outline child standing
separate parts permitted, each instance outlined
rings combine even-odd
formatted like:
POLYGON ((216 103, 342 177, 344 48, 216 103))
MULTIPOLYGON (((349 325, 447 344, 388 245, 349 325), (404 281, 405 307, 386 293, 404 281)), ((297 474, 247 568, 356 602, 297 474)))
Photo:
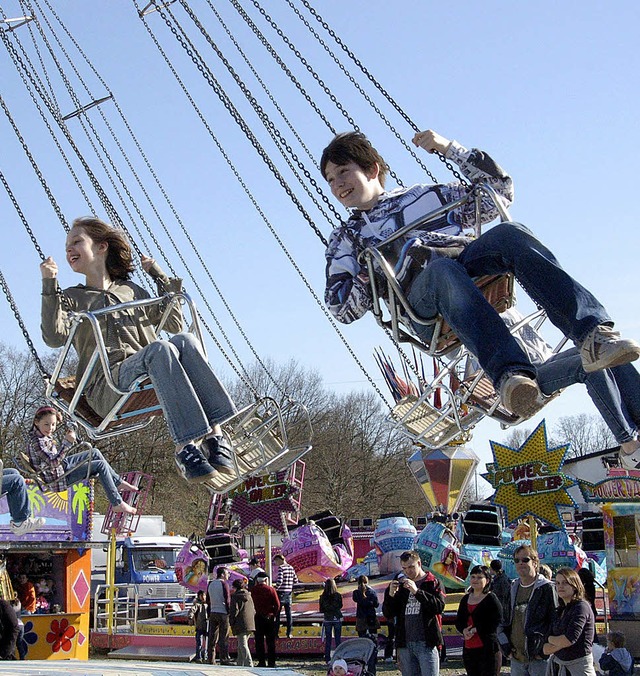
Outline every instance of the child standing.
MULTIPOLYGON (((178 306, 171 311, 164 328, 175 335, 169 340, 159 340, 154 329, 164 312, 164 307, 155 305, 147 307, 104 315, 99 320, 115 385, 121 390, 127 390, 139 378, 147 375, 152 382, 176 449, 176 464, 187 482, 201 482, 210 479, 217 472, 234 473, 230 447, 222 435, 220 424, 235 414, 235 406, 203 354, 196 338, 188 333, 181 333, 183 324, 182 313, 178 306)), ((40 267, 43 279, 42 328, 44 342, 51 347, 63 346, 69 334, 69 312, 93 311, 114 305, 151 298, 144 289, 129 280, 134 269, 131 248, 123 232, 93 217, 75 219, 66 241, 67 261, 73 271, 85 276, 85 283, 62 291, 57 284, 58 266, 50 256, 40 267)), ((108 384, 101 368, 91 374, 86 388, 88 402, 99 415, 107 415, 120 397, 108 384)), ((95 348, 92 329, 86 321, 75 333, 74 346, 79 358, 76 376, 78 380, 85 372, 95 348)), ((142 257, 142 268, 156 282, 159 294, 181 291, 182 283, 180 279, 169 279, 152 258, 142 257)))
POLYGON ((634 672, 634 665, 633 658, 629 652, 625 647, 625 637, 623 633, 619 631, 612 631, 607 634, 607 651, 600 657, 599 664, 601 669, 607 671, 609 676, 633 676, 634 672))
POLYGON ((98 449, 93 448, 89 451, 79 452, 67 457, 67 453, 76 441, 76 435, 74 429, 68 429, 59 448, 53 435, 62 419, 61 414, 52 407, 45 406, 38 409, 35 414, 32 428, 29 435, 28 453, 32 466, 42 476, 52 491, 61 491, 85 478, 88 473, 93 476, 98 476, 114 512, 135 514, 137 510, 123 500, 118 490, 138 491, 137 487, 133 486, 119 477, 98 449), (86 463, 91 465, 87 473, 86 463))
POLYGON ((189 624, 195 626, 195 632, 196 650, 194 662, 199 663, 206 663, 206 643, 208 631, 208 614, 204 590, 200 590, 197 594, 196 598, 189 612, 189 624))

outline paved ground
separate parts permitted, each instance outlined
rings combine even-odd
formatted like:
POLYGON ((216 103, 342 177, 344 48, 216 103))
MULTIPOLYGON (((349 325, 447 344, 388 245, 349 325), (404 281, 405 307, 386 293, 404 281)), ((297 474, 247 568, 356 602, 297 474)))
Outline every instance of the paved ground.
POLYGON ((23 661, 0 662, 0 674, 10 676, 226 676, 267 676, 276 674, 280 676, 301 676, 301 673, 287 666, 275 669, 266 669, 239 667, 229 667, 163 662, 125 662, 110 660, 64 661, 29 660, 23 661))

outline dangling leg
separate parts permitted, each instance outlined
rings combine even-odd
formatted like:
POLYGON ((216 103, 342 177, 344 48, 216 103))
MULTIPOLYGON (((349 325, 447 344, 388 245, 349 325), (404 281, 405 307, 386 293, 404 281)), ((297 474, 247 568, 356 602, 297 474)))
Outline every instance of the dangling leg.
POLYGON ((551 322, 556 326, 581 349, 581 357, 585 371, 590 372, 623 364, 637 359, 640 355, 640 345, 634 341, 622 339, 611 327, 613 323, 605 309, 591 293, 566 273, 552 253, 521 224, 505 222, 493 227, 473 242, 463 251, 458 260, 471 276, 512 272, 530 297, 540 306, 545 309, 551 322))
POLYGON ((17 470, 12 468, 2 469, 2 463, 0 460, 0 470, 2 474, 2 485, 0 490, 2 495, 6 494, 11 520, 10 526, 13 533, 17 535, 23 535, 44 526, 45 522, 44 518, 31 516, 27 491, 24 479, 17 470))
POLYGON ((163 410, 169 431, 176 446, 176 463, 186 481, 197 482, 206 481, 215 474, 215 470, 205 459, 193 442, 211 431, 209 422, 192 384, 180 361, 180 353, 177 347, 169 341, 158 340, 128 358, 120 365, 118 382, 119 388, 128 389, 135 380, 144 375, 148 375, 153 385, 160 404, 163 410))
MULTIPOLYGON (((541 408, 542 400, 534 379, 536 371, 525 353, 509 331, 500 317, 484 297, 462 265, 458 261, 439 257, 422 270, 411 286, 407 299, 417 314, 427 320, 440 314, 454 331, 463 344, 477 357, 480 364, 500 392, 503 403, 511 412, 528 417, 541 408)), ((414 328, 420 337, 429 342, 433 328, 414 323, 414 328)))
POLYGON ((135 514, 137 510, 123 501, 121 496, 116 487, 121 481, 101 452, 94 447, 90 451, 77 453, 64 459, 64 468, 67 473, 66 482, 68 486, 85 479, 89 475, 98 477, 102 485, 106 495, 114 511, 135 514))

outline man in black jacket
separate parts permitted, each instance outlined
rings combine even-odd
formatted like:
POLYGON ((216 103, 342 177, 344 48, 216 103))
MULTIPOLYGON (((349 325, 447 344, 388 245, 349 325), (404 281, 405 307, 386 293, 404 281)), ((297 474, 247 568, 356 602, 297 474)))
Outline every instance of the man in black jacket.
POLYGON ((558 599, 555 587, 551 582, 539 573, 540 563, 537 551, 529 545, 521 545, 515 550, 514 557, 518 577, 512 584, 509 611, 509 622, 500 627, 498 638, 504 653, 511 657, 511 676, 544 676, 547 665, 547 658, 542 651, 542 647, 546 641, 556 614, 558 599))
POLYGON ((401 556, 401 564, 405 577, 393 580, 386 591, 383 606, 383 615, 396 618, 396 643, 400 669, 403 676, 439 676, 439 648, 443 643, 441 628, 441 616, 445 603, 445 596, 439 581, 430 573, 423 570, 419 554, 415 551, 406 551, 401 556))

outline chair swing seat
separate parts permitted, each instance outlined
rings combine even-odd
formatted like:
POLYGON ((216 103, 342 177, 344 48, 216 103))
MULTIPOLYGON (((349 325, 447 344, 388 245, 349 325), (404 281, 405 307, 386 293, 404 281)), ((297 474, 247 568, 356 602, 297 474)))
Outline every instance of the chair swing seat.
POLYGON ((155 330, 157 334, 161 332, 172 310, 184 303, 189 309, 191 317, 191 330, 203 344, 194 303, 185 292, 168 294, 162 297, 122 303, 91 312, 85 311, 70 314, 70 331, 45 391, 46 396, 58 409, 83 426, 91 439, 106 438, 140 429, 149 424, 154 416, 163 414, 149 377, 144 376, 138 379, 125 391, 118 389, 109 368, 109 361, 98 318, 106 315, 165 303, 163 315, 155 330), (69 370, 74 337, 82 322, 90 322, 96 347, 79 382, 72 376, 62 377, 62 373, 69 370), (85 392, 94 369, 101 369, 109 389, 120 396, 106 416, 100 416, 88 403, 85 392))
MULTIPOLYGON (((24 452, 20 452, 12 458, 16 466, 25 479, 30 479, 40 488, 42 492, 56 492, 57 485, 67 477, 70 473, 78 468, 78 465, 71 470, 69 470, 52 481, 47 481, 33 464, 28 454, 24 452)), ((75 444, 70 448, 65 457, 68 457, 77 453, 89 451, 93 448, 90 443, 83 441, 75 444)), ((85 465, 87 469, 86 477, 81 481, 88 482, 91 478, 91 474, 90 457, 79 466, 85 465)))
POLYGON ((136 471, 132 471, 122 475, 123 480, 139 489, 138 491, 126 490, 121 491, 122 499, 137 510, 135 514, 113 511, 111 504, 107 509, 101 530, 101 534, 108 535, 114 530, 116 535, 135 533, 139 524, 140 518, 144 513, 144 509, 148 495, 153 485, 153 479, 151 475, 136 471))
POLYGON ((212 492, 218 494, 226 493, 242 483, 247 478, 281 471, 294 463, 311 449, 311 425, 307 409, 300 404, 292 402, 283 410, 276 401, 269 397, 265 397, 239 411, 236 415, 221 426, 232 443, 234 468, 232 474, 219 473, 203 484, 212 492))

